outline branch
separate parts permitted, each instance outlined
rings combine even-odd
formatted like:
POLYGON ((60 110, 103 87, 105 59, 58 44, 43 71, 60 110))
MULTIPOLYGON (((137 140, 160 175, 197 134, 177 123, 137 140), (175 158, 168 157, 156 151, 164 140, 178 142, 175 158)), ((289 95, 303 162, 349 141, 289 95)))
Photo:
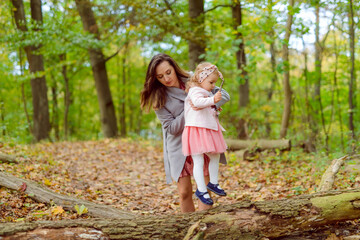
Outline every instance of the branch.
POLYGON ((347 155, 338 159, 334 159, 331 164, 328 168, 323 175, 319 185, 319 189, 318 190, 319 192, 324 191, 328 191, 332 189, 335 180, 335 176, 338 172, 340 168, 344 163, 344 162, 348 157, 347 155))
POLYGON ((91 216, 105 218, 131 219, 135 216, 132 213, 119 210, 115 208, 105 205, 97 204, 89 201, 83 200, 53 192, 49 189, 42 187, 38 184, 32 181, 18 178, 4 172, 0 172, 0 186, 15 190, 20 190, 24 192, 31 198, 38 202, 48 203, 53 202, 57 205, 62 207, 68 210, 75 211, 74 206, 77 205, 85 205, 88 209, 88 214, 91 216))
POLYGON ((122 49, 118 49, 115 53, 106 58, 105 59, 104 61, 106 62, 117 55, 121 50, 122 49))
POLYGON ((219 4, 221 5, 214 6, 214 7, 207 10, 204 10, 204 13, 206 13, 214 10, 220 7, 231 7, 234 5, 228 4, 219 4))

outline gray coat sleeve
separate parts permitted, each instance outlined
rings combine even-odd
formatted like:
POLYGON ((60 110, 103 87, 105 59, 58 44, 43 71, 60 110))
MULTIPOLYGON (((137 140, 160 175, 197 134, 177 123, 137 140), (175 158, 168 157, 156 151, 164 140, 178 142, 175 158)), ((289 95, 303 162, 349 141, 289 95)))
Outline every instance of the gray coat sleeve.
POLYGON ((163 127, 164 131, 165 131, 173 135, 176 135, 181 134, 184 128, 185 122, 184 115, 184 111, 179 115, 175 117, 164 107, 160 109, 155 111, 155 112, 163 127))
MULTIPOLYGON (((230 96, 228 92, 223 89, 221 90, 222 98, 219 102, 218 101, 215 105, 217 109, 218 108, 220 107, 230 100, 230 96)), ((215 87, 212 91, 213 95, 214 94, 219 91, 219 87, 215 87)))

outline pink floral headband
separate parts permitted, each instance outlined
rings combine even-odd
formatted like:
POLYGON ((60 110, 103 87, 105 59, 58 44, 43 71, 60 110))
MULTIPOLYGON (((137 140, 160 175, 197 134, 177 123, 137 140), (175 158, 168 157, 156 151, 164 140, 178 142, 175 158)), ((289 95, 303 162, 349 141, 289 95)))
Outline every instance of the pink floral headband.
POLYGON ((213 65, 212 65, 208 67, 204 67, 200 74, 199 75, 199 83, 202 83, 209 75, 215 71, 217 71, 219 75, 219 77, 223 80, 224 80, 223 77, 222 73, 218 70, 217 66, 213 65))

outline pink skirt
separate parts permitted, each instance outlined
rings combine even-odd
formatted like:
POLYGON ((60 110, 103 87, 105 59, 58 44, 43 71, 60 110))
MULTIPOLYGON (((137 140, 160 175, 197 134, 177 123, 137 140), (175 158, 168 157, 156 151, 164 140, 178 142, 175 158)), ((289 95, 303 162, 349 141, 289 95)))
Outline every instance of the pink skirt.
POLYGON ((205 128, 189 126, 186 126, 183 132, 182 137, 182 150, 184 155, 186 156, 198 154, 209 153, 222 153, 226 151, 227 147, 219 123, 218 124, 218 131, 213 130, 205 128))

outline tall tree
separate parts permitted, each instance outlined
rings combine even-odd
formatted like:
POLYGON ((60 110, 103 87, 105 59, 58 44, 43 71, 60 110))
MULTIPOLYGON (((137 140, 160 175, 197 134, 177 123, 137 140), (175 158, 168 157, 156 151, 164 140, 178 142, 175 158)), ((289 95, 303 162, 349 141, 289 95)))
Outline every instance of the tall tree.
POLYGON ((353 2, 352 0, 349 0, 349 25, 350 45, 350 61, 351 67, 350 71, 349 92, 348 103, 349 101, 349 129, 351 132, 351 136, 354 140, 355 138, 355 129, 353 119, 354 112, 355 106, 353 97, 355 94, 354 95, 355 69, 355 36, 354 23, 353 2))
POLYGON ((282 116, 281 128, 280 133, 280 138, 285 138, 286 136, 290 118, 291 113, 292 93, 290 82, 290 72, 289 65, 290 67, 289 58, 289 50, 288 46, 291 33, 291 31, 293 16, 294 0, 289 0, 289 4, 286 25, 285 36, 282 51, 283 62, 284 68, 283 85, 284 91, 284 108, 282 116))
MULTIPOLYGON (((242 26, 242 8, 240 0, 234 0, 233 4, 231 8, 232 8, 233 27, 236 32, 236 42, 238 42, 238 49, 236 52, 237 68, 240 74, 241 81, 239 87, 239 107, 244 108, 248 105, 249 101, 249 84, 248 73, 245 68, 246 66, 246 61, 245 48, 244 39, 242 33, 237 29, 242 26)), ((239 121, 238 130, 238 138, 243 139, 247 139, 248 137, 246 126, 246 121, 242 117, 239 121)))
POLYGON ((65 63, 66 59, 66 53, 64 53, 59 55, 60 61, 64 62, 63 63, 61 72, 64 80, 64 89, 65 87, 64 95, 64 107, 65 105, 64 113, 64 137, 66 141, 68 139, 69 131, 69 124, 68 120, 69 112, 71 101, 71 94, 69 84, 69 80, 67 66, 65 63))
MULTIPOLYGON (((32 97, 33 107, 33 133, 36 140, 37 141, 48 138, 50 129, 50 122, 48 101, 47 92, 47 86, 46 82, 45 75, 41 74, 43 76, 36 77, 31 80, 32 97)), ((27 57, 29 64, 30 73, 44 72, 44 65, 43 58, 42 54, 37 53, 41 47, 41 45, 29 45, 24 47, 27 57)), ((23 0, 12 0, 14 16, 15 22, 18 29, 24 32, 28 31, 26 24, 25 11, 24 7, 23 0)), ((36 26, 34 30, 40 30, 37 26, 41 26, 43 21, 42 17, 41 0, 30 0, 31 12, 31 19, 35 22, 36 26)))
POLYGON ((205 28, 204 20, 205 22, 204 5, 204 0, 189 0, 189 12, 191 31, 193 35, 193 39, 188 41, 189 51, 189 69, 194 70, 197 64, 202 61, 201 55, 205 54, 205 45, 202 40, 205 32, 205 28))
MULTIPOLYGON (((102 130, 105 137, 113 137, 117 136, 117 127, 116 116, 114 106, 110 89, 107 71, 106 66, 106 60, 103 53, 101 49, 97 48, 89 48, 90 62, 95 82, 100 110, 101 118, 102 130)), ((93 34, 96 39, 100 40, 100 35, 99 31, 93 11, 91 7, 91 2, 88 0, 75 0, 78 11, 81 18, 84 30, 93 34)))
MULTIPOLYGON (((268 90, 267 99, 269 102, 273 99, 272 98, 275 88, 275 86, 278 81, 277 70, 276 71, 277 66, 276 57, 276 53, 277 51, 275 43, 276 43, 275 32, 273 24, 271 24, 271 28, 269 30, 268 34, 271 38, 270 47, 270 59, 272 76, 271 77, 271 85, 269 89, 268 90)), ((267 18, 269 22, 271 22, 273 18, 273 14, 272 13, 274 4, 272 0, 268 0, 267 9, 268 9, 268 13, 267 18)), ((271 130, 271 126, 269 122, 267 120, 266 125, 266 132, 268 137, 270 136, 271 130)), ((268 119, 268 112, 266 112, 266 119, 268 119)))

